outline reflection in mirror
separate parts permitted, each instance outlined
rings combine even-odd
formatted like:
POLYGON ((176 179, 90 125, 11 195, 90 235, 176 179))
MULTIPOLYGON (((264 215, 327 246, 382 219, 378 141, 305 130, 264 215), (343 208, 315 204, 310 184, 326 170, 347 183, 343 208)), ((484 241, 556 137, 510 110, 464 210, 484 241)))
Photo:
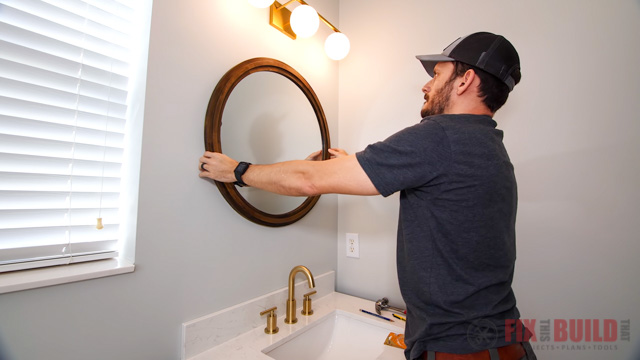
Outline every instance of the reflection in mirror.
MULTIPOLYGON (((214 90, 209 102, 205 119, 205 147, 207 151, 222 152, 237 160, 260 164, 291 160, 304 159, 312 152, 322 149, 322 160, 329 159, 328 150, 330 146, 329 133, 323 109, 314 91, 302 76, 285 63, 269 58, 253 58, 232 67, 220 80, 214 90)), ((306 215, 318 201, 319 196, 303 198, 277 195, 256 189, 236 187, 233 183, 215 182, 220 192, 233 209, 248 220, 261 225, 277 227, 292 224, 306 215)))
MULTIPOLYGON (((223 152, 234 159, 257 164, 270 164, 283 161, 306 158, 309 154, 322 148, 321 136, 314 110, 302 91, 291 81, 280 74, 269 72, 256 72, 244 78, 234 89, 229 97, 225 106, 220 133, 222 139, 233 139, 233 141, 224 141, 223 152)), ((277 214, 285 213, 293 210, 302 204, 305 198, 284 196, 249 187, 237 189, 246 200, 261 211, 277 214)))

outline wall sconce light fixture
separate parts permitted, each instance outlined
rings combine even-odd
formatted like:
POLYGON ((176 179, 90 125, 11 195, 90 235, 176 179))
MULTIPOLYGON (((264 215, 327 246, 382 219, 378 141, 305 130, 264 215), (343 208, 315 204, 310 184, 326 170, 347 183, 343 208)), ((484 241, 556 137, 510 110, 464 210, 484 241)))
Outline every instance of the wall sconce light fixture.
POLYGON ((254 6, 260 8, 270 7, 270 17, 269 21, 270 25, 274 27, 292 39, 311 37, 317 32, 320 20, 335 32, 328 36, 325 42, 325 51, 328 57, 334 60, 340 60, 347 56, 350 49, 350 40, 325 18, 303 0, 290 0, 283 4, 273 0, 247 0, 254 6), (292 12, 286 7, 293 2, 301 3, 292 12))

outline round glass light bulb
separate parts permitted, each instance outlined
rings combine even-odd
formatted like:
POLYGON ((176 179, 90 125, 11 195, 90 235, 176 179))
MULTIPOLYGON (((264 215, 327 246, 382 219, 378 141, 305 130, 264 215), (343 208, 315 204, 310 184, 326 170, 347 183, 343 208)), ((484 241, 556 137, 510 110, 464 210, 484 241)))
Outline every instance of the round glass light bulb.
POLYGON ((318 14, 315 9, 310 6, 306 5, 300 5, 294 9, 291 15, 290 20, 291 28, 295 33, 297 37, 302 38, 307 38, 313 36, 317 32, 319 25, 319 18, 318 14))
POLYGON ((248 0, 249 3, 254 6, 258 8, 266 8, 270 6, 276 0, 248 0))
POLYGON ((350 43, 348 37, 342 33, 338 32, 334 32, 334 33, 328 36, 325 42, 325 51, 328 57, 334 60, 340 60, 346 57, 349 52, 350 48, 350 43))

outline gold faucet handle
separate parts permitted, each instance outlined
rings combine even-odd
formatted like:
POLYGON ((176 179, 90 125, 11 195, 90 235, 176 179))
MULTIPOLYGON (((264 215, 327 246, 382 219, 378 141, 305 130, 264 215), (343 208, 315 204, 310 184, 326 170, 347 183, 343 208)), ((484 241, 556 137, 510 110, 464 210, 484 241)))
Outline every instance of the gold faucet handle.
POLYGON ((277 317, 275 313, 277 309, 277 307, 273 307, 271 308, 260 312, 260 316, 262 316, 266 314, 268 314, 267 319, 267 325, 264 331, 267 334, 273 334, 278 333, 279 329, 277 325, 277 317))
POLYGON ((309 316, 313 314, 312 305, 311 299, 310 296, 316 294, 317 292, 318 291, 314 290, 302 296, 304 297, 303 304, 303 309, 301 313, 302 315, 309 316))

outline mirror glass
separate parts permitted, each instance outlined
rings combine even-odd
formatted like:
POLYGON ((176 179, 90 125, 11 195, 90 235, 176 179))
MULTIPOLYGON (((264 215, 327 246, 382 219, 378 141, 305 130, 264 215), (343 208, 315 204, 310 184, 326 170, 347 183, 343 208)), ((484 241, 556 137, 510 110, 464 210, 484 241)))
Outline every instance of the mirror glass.
MULTIPOLYGON (((322 160, 328 159, 330 143, 327 122, 321 105, 313 89, 298 72, 283 62, 268 58, 253 58, 245 61, 233 67, 220 79, 211 96, 206 113, 204 138, 206 150, 224 153, 237 160, 258 164, 267 164, 290 160, 303 160, 314 151, 322 150, 322 160)), ((318 201, 319 196, 303 197, 291 197, 273 194, 249 187, 238 187, 231 183, 215 182, 220 192, 233 209, 248 220, 261 225, 276 227, 292 224, 306 215, 318 201)))
MULTIPOLYGON (((322 149, 321 135, 313 108, 303 92, 289 79, 279 74, 271 72, 257 72, 249 75, 237 84, 230 95, 224 109, 220 133, 223 140, 222 152, 234 159, 255 164, 270 164, 283 161, 304 159, 313 152, 322 149)), ((236 189, 246 200, 259 210, 276 214, 288 213, 302 204, 306 198, 279 195, 251 187, 244 187, 236 189)))

